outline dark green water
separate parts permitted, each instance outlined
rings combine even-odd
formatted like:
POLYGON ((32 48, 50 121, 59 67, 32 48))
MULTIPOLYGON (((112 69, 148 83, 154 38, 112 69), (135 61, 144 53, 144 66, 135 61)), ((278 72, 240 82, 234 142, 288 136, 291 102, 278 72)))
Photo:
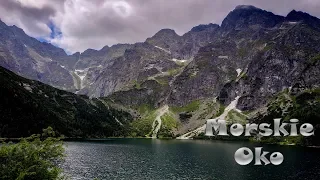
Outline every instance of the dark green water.
POLYGON ((273 179, 304 179, 313 180, 320 179, 320 149, 314 148, 304 148, 291 146, 261 145, 244 142, 229 142, 213 141, 191 140, 167 140, 145 139, 108 139, 110 140, 79 142, 66 142, 67 147, 66 150, 67 155, 65 163, 62 165, 66 173, 73 179, 91 179, 95 178, 104 179, 193 179, 239 180, 250 179, 270 180, 273 179), (263 166, 255 166, 252 164, 245 166, 241 166, 236 163, 234 159, 234 154, 236 150, 242 147, 248 147, 254 151, 253 147, 263 147, 263 150, 271 152, 281 152, 284 156, 284 162, 278 166, 271 165, 263 166))

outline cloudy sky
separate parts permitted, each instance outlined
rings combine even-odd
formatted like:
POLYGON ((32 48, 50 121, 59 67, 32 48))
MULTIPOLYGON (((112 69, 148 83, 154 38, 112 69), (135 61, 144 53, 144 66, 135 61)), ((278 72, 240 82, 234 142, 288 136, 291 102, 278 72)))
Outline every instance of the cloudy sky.
POLYGON ((293 9, 307 12, 315 16, 320 17, 320 0, 218 0, 0 0, 0 19, 9 25, 15 25, 23 29, 30 36, 53 43, 71 53, 79 51, 82 52, 88 48, 99 49, 106 45, 111 45, 119 43, 132 43, 142 41, 151 36, 161 29, 166 28, 174 29, 180 35, 188 31, 195 25, 213 23, 220 24, 226 15, 238 5, 243 4, 250 4, 280 15, 285 15, 293 9))

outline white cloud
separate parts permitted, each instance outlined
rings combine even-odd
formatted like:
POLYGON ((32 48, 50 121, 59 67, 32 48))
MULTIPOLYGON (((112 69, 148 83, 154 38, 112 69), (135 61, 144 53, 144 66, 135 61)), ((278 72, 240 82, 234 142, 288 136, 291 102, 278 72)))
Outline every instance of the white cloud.
POLYGON ((239 4, 251 4, 263 9, 265 9, 281 15, 285 15, 293 9, 305 11, 315 16, 320 16, 319 8, 320 4, 319 0, 308 0, 304 1, 298 0, 271 0, 267 1, 263 0, 202 0, 200 1, 190 0, 98 0, 40 0, 0 0, 0 18, 6 23, 10 25, 14 24, 24 29, 26 33, 34 37, 44 37, 49 39, 52 30, 46 25, 52 22, 63 34, 49 41, 63 48, 69 52, 83 51, 89 48, 99 49, 106 45, 112 45, 118 43, 132 43, 142 41, 151 36, 161 29, 166 28, 174 29, 178 34, 182 34, 199 24, 215 23, 220 24, 225 16, 239 4))
MULTIPOLYGON (((117 2, 112 2, 111 5, 112 8, 117 14, 118 15, 124 18, 125 18, 131 15, 132 11, 132 7, 127 2, 123 1, 119 1, 117 2)), ((108 6, 109 3, 104 3, 104 6, 108 8, 109 4, 108 6)))
POLYGON ((25 0, 13 1, 5 0, 0 2, 0 14, 1 20, 10 25, 15 25, 25 30, 26 33, 32 36, 37 37, 45 37, 49 36, 51 32, 50 28, 45 24, 49 21, 51 16, 54 16, 55 10, 49 5, 45 3, 37 3, 33 0, 25 0))

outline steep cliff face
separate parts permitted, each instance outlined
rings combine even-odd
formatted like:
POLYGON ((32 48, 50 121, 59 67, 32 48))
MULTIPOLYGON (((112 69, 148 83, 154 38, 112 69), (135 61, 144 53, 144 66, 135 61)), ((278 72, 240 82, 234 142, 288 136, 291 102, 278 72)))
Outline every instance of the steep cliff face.
POLYGON ((255 29, 262 28, 272 28, 284 21, 284 17, 276 15, 272 13, 255 7, 250 5, 241 5, 236 7, 233 11, 229 13, 222 23, 221 26, 225 31, 236 30, 246 30, 249 28, 255 29))
POLYGON ((284 17, 280 17, 268 12, 249 6, 244 7, 240 6, 230 13, 224 21, 221 28, 217 32, 219 38, 213 39, 213 44, 208 44, 201 48, 190 64, 185 69, 173 84, 173 92, 170 96, 170 104, 183 105, 188 103, 195 99, 219 96, 219 101, 226 105, 230 103, 236 96, 241 96, 238 108, 247 110, 256 108, 264 104, 267 99, 275 93, 292 86, 295 78, 300 75, 309 60, 319 52, 318 45, 312 46, 318 39, 318 31, 302 21, 293 22, 288 20, 284 17), (252 28, 247 25, 251 23, 259 26, 252 28), (250 18, 261 17, 256 22, 250 18))
POLYGON ((129 89, 138 83, 138 84, 144 81, 153 76, 159 75, 165 73, 171 69, 178 67, 178 65, 172 60, 172 56, 164 50, 156 47, 147 43, 136 43, 132 48, 125 51, 124 55, 120 57, 113 60, 108 67, 104 68, 92 85, 87 89, 89 96, 98 97, 110 95, 112 93, 117 91, 129 89))
POLYGON ((78 53, 78 60, 72 68, 72 72, 75 82, 77 89, 76 94, 82 94, 91 95, 97 93, 89 91, 93 86, 93 83, 99 79, 100 75, 105 69, 109 69, 118 57, 124 56, 125 51, 130 49, 133 45, 125 44, 118 44, 110 47, 106 46, 99 50, 88 49, 82 53, 78 53))
MULTIPOLYGON (((172 129, 175 134, 182 134, 201 126, 204 118, 213 118, 219 115, 225 106, 237 99, 234 110, 227 112, 226 119, 235 118, 242 122, 251 117, 240 112, 243 111, 248 112, 259 109, 264 109, 272 98, 280 92, 287 90, 296 93, 319 88, 319 66, 318 62, 320 49, 318 44, 319 40, 319 32, 317 28, 319 20, 305 13, 297 12, 294 16, 292 11, 287 17, 282 17, 251 6, 240 6, 230 13, 223 22, 221 27, 213 25, 203 25, 196 27, 181 37, 177 36, 173 31, 167 30, 171 37, 170 41, 165 38, 160 38, 156 35, 146 41, 156 46, 165 46, 164 51, 172 52, 171 57, 187 57, 191 60, 182 67, 180 72, 170 80, 168 93, 162 93, 158 101, 169 105, 172 117, 176 119, 180 126, 172 129), (188 54, 182 53, 186 47, 191 47, 188 54), (210 98, 214 107, 205 104, 210 98), (190 46, 184 42, 193 42, 190 46)), ((152 103, 154 107, 162 107, 152 103)), ((131 99, 129 95, 124 97, 131 99)), ((130 104, 129 100, 124 104, 130 104)), ((160 34, 165 34, 163 30, 160 34)), ((197 131, 196 135, 201 133, 197 131)))
POLYGON ((71 75, 67 69, 67 64, 71 64, 74 63, 74 57, 64 58, 68 55, 61 49, 47 43, 42 43, 33 38, 26 35, 22 30, 15 26, 7 26, 2 22, 0 22, 0 60, 1 58, 0 65, 13 71, 25 77, 38 80, 57 87, 61 89, 74 90, 73 80, 71 75))
MULTIPOLYGON (((221 92, 219 98, 226 104, 237 96, 241 96, 239 101, 238 108, 242 110, 251 110, 263 106, 269 98, 273 96, 277 93, 286 89, 296 89, 296 87, 306 89, 319 88, 319 70, 317 62, 319 54, 320 47, 317 42, 319 41, 319 32, 310 26, 302 22, 289 26, 280 28, 279 30, 271 31, 269 33, 271 37, 264 40, 265 44, 263 48, 255 53, 242 76, 242 77, 227 84, 221 92)), ((287 21, 286 23, 281 25, 287 25, 287 21)))
POLYGON ((206 46, 200 49, 194 59, 175 80, 172 85, 172 92, 169 98, 169 104, 173 105, 177 105, 181 106, 189 103, 196 99, 203 99, 211 97, 217 97, 224 84, 232 80, 237 78, 237 69, 245 69, 246 60, 238 59, 237 54, 238 49, 235 42, 227 42, 215 42, 214 44, 206 46))

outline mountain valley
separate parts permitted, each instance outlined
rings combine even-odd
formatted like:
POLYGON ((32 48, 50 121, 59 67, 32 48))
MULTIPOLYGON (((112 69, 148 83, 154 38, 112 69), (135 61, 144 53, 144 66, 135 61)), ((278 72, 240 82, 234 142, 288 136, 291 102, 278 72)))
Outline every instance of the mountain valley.
MULTIPOLYGON (((292 118, 298 118, 303 122, 313 122, 315 129, 319 129, 320 105, 320 19, 303 12, 293 10, 286 16, 280 16, 253 6, 238 6, 230 12, 220 25, 215 24, 197 25, 181 36, 171 29, 163 29, 145 41, 132 44, 119 44, 97 50, 89 49, 81 53, 67 55, 64 50, 47 43, 39 41, 26 35, 23 30, 15 26, 8 26, 0 21, 0 58, 0 77, 3 85, 0 89, 3 99, 1 103, 1 137, 18 137, 35 133, 46 126, 52 126, 67 137, 103 137, 118 136, 189 139, 203 136, 206 119, 223 118, 229 123, 264 122, 272 122, 273 118, 282 118, 285 122, 292 118), (87 132, 88 126, 92 131, 87 132)), ((320 143, 315 137, 301 140, 297 143, 309 145, 320 143)))

